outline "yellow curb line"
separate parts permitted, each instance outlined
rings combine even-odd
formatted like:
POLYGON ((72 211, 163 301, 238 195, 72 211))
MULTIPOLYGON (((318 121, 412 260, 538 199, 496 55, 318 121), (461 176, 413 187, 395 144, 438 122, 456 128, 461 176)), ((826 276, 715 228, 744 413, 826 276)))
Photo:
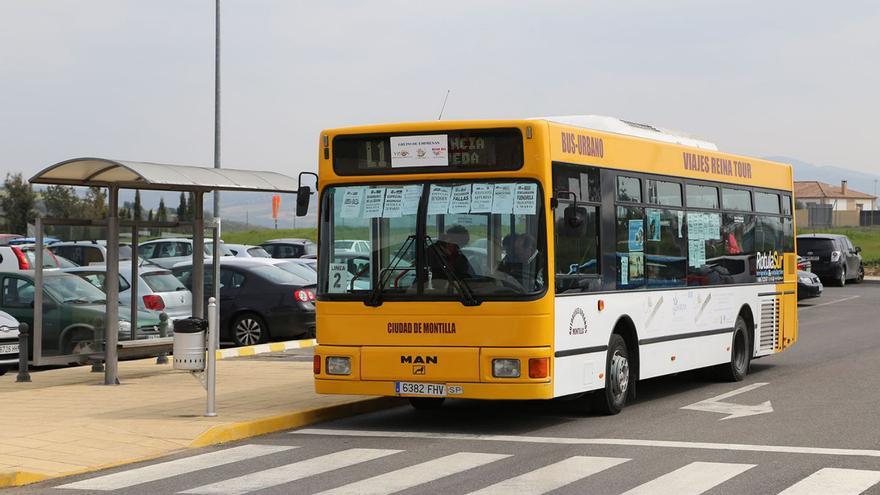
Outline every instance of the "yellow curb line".
POLYGON ((22 471, 0 472, 0 488, 21 486, 55 478, 68 477, 156 459, 192 448, 204 447, 300 427, 318 422, 375 411, 392 407, 402 404, 401 400, 393 397, 379 397, 367 399, 357 399, 349 402, 231 424, 215 426, 198 436, 188 447, 158 454, 128 459, 56 475, 51 475, 22 471))
POLYGON ((261 344, 250 346, 222 349, 217 350, 215 355, 217 360, 228 358, 250 356, 264 353, 275 352, 282 352, 290 349, 314 347, 318 344, 315 339, 298 340, 261 344))
POLYGON ((381 397, 369 399, 360 399, 345 403, 330 406, 322 407, 227 425, 220 425, 213 427, 199 436, 189 444, 190 448, 201 447, 234 441, 288 429, 298 428, 306 425, 393 407, 401 404, 400 399, 392 397, 381 397))

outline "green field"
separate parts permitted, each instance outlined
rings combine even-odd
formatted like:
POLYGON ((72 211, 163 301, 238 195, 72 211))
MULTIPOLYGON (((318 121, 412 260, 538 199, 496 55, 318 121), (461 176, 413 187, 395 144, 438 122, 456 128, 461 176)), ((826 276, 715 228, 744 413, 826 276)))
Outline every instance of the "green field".
POLYGON ((880 226, 872 227, 851 227, 824 229, 798 229, 798 234, 815 233, 830 233, 846 235, 854 245, 862 249, 862 257, 866 265, 871 265, 880 266, 880 226))
POLYGON ((283 238, 306 238, 316 242, 317 238, 317 229, 313 228, 300 228, 296 229, 262 229, 245 231, 229 232, 224 232, 222 236, 223 241, 227 243, 238 244, 249 244, 256 245, 270 239, 283 238))

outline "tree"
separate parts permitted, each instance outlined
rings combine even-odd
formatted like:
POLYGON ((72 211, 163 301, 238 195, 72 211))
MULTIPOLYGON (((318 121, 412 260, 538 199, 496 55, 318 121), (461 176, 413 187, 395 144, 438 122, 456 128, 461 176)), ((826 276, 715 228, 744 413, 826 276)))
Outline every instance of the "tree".
POLYGON ((141 202, 140 191, 136 189, 135 195, 135 199, 134 208, 133 212, 134 220, 139 221, 143 220, 143 208, 141 202))
POLYGON ((28 223, 34 222, 36 215, 35 208, 36 200, 36 196, 30 184, 23 180, 21 173, 15 174, 11 174, 7 173, 4 183, 5 194, 0 200, 0 205, 6 217, 6 221, 8 232, 26 234, 28 223))
POLYGON ((147 222, 152 222, 154 219, 154 213, 153 209, 150 209, 148 212, 147 222))
POLYGON ((83 199, 79 198, 75 190, 72 186, 57 185, 51 185, 46 188, 42 194, 44 204, 49 217, 62 218, 80 218, 84 212, 84 204, 83 199))
POLYGON ((176 210, 177 216, 177 221, 183 221, 187 218, 188 210, 186 196, 184 192, 180 193, 179 205, 176 210))
POLYGON ((103 188, 93 186, 88 189, 86 193, 84 213, 87 218, 96 219, 104 219, 107 215, 107 207, 105 193, 103 188))
POLYGON ((160 197, 159 204, 156 213, 156 220, 159 222, 168 222, 168 216, 167 209, 164 202, 164 197, 160 197))
POLYGON ((195 195, 192 191, 188 193, 189 198, 187 212, 187 220, 193 221, 195 217, 195 195))

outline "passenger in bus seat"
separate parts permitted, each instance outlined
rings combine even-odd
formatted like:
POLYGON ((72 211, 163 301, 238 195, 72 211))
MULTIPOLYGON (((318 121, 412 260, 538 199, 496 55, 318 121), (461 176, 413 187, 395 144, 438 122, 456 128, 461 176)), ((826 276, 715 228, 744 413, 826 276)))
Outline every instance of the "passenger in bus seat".
POLYGON ((432 249, 428 250, 428 263, 433 279, 448 279, 442 265, 443 261, 459 278, 470 278, 474 276, 474 270, 467 258, 460 250, 469 243, 470 238, 468 230, 464 226, 454 225, 446 230, 433 245, 437 248, 436 252, 432 249), (438 258, 437 251, 442 256, 443 260, 438 258))
MULTIPOLYGON (((539 267, 539 253, 536 241, 534 237, 528 234, 510 234, 504 238, 504 242, 506 255, 499 265, 498 270, 509 275, 522 284, 530 284, 529 280, 536 280, 535 274, 539 267)), ((533 290, 530 286, 526 290, 533 290)))

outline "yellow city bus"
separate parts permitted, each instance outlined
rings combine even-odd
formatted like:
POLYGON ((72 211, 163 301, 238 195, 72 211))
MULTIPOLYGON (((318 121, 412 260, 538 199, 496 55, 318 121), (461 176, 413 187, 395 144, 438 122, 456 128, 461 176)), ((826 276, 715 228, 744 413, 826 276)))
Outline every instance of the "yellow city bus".
POLYGON ((318 393, 408 397, 416 408, 438 407, 445 398, 494 399, 547 399, 563 397, 581 400, 592 410, 616 414, 635 393, 636 381, 711 366, 725 379, 742 380, 752 359, 780 352, 797 341, 796 262, 792 208, 792 171, 789 165, 719 152, 713 144, 645 125, 600 116, 569 116, 519 120, 443 121, 354 127, 322 131, 319 147, 319 276, 314 374, 318 393))

